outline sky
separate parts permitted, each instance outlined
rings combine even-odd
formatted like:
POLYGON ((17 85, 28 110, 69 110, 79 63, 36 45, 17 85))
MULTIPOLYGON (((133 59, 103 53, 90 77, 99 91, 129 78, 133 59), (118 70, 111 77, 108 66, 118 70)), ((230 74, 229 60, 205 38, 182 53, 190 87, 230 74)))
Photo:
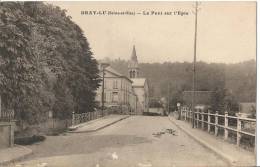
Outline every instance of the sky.
MULTIPOLYGON (((194 33, 195 27, 194 2, 136 2, 138 1, 128 2, 59 2, 48 2, 67 10, 67 14, 71 16, 73 21, 79 25, 87 38, 95 58, 99 60, 108 57, 111 59, 130 59, 133 46, 135 44, 138 60, 140 62, 146 63, 181 62, 192 62, 194 54, 194 33), (142 14, 130 15, 82 15, 80 11, 112 11, 120 12, 128 11, 142 14), (175 12, 175 15, 164 15, 165 12, 175 12), (162 12, 162 15, 153 15, 153 11, 158 12, 162 12), (187 14, 183 16, 176 14, 179 11, 187 14), (143 12, 151 14, 144 16, 143 12)), ((199 4, 197 34, 197 61, 224 63, 235 63, 253 59, 256 59, 256 2, 234 2, 202 2, 199 4)))

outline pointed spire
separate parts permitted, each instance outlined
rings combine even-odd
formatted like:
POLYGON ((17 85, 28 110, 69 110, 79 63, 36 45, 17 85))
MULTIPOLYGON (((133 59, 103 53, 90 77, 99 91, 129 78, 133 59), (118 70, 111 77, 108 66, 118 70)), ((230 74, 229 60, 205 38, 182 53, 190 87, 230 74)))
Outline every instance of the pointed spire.
POLYGON ((135 45, 133 45, 132 55, 131 56, 131 60, 137 62, 137 57, 136 52, 135 45))

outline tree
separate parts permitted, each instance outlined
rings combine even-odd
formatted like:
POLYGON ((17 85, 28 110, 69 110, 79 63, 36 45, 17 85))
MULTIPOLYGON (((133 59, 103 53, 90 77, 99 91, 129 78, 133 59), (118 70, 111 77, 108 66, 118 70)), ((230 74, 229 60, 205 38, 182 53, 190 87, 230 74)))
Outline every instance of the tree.
POLYGON ((76 24, 71 21, 71 17, 66 15, 66 11, 54 6, 46 4, 42 2, 4 2, 0 4, 0 60, 1 64, 0 69, 0 90, 4 108, 9 109, 14 109, 16 118, 24 120, 31 124, 43 121, 47 118, 47 114, 49 110, 53 110, 56 116, 62 118, 67 118, 71 116, 72 111, 80 112, 93 111, 95 106, 94 100, 95 96, 95 90, 98 88, 100 80, 98 74, 97 62, 92 56, 88 42, 82 31, 76 24))

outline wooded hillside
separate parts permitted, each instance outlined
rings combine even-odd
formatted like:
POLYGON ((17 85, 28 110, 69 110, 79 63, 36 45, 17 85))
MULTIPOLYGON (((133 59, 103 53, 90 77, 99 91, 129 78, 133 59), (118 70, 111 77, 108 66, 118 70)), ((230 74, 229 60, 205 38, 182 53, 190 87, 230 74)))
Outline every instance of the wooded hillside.
MULTIPOLYGON (((225 94, 232 95, 235 101, 240 102, 252 102, 256 101, 256 64, 255 60, 252 60, 233 64, 216 63, 212 63, 198 62, 196 66, 196 90, 207 91, 225 90, 225 94)), ((192 67, 193 69, 192 63, 186 62, 181 63, 179 62, 170 63, 172 62, 167 62, 163 63, 140 63, 139 66, 141 71, 141 75, 148 78, 150 86, 150 96, 154 98, 155 97, 167 97, 169 91, 170 93, 171 99, 176 99, 172 101, 181 100, 182 92, 186 90, 192 90, 192 67)), ((114 60, 106 59, 106 61, 111 64, 111 66, 123 74, 128 76, 127 67, 127 61, 118 59, 114 60)))

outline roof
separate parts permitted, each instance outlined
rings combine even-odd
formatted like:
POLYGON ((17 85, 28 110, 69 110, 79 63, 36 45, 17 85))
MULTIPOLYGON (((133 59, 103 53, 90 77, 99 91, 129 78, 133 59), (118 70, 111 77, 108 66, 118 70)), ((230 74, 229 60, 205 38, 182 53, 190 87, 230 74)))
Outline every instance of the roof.
POLYGON ((106 71, 113 73, 113 74, 118 76, 119 77, 123 77, 130 81, 131 82, 133 81, 126 76, 118 72, 114 69, 111 67, 109 66, 105 68, 105 72, 106 71))
POLYGON ((124 75, 118 72, 114 69, 111 67, 109 66, 105 68, 105 71, 108 71, 116 75, 120 76, 124 76, 124 75))
POLYGON ((133 78, 131 79, 133 82, 132 86, 134 87, 141 86, 143 87, 145 85, 146 79, 147 78, 133 78))
POLYGON ((135 48, 135 44, 133 47, 133 48, 130 60, 128 64, 128 68, 138 68, 138 62, 135 48))
POLYGON ((135 48, 135 44, 133 47, 131 58, 132 61, 138 62, 135 48))

